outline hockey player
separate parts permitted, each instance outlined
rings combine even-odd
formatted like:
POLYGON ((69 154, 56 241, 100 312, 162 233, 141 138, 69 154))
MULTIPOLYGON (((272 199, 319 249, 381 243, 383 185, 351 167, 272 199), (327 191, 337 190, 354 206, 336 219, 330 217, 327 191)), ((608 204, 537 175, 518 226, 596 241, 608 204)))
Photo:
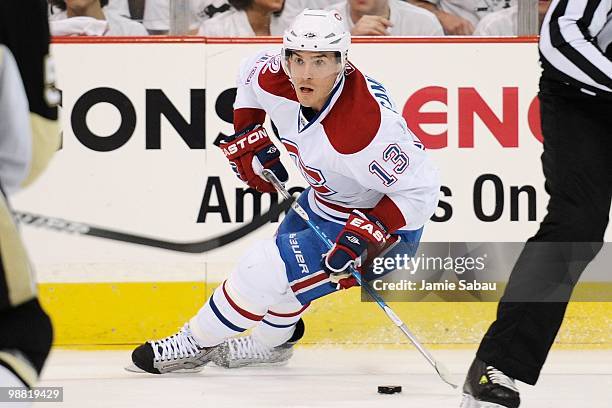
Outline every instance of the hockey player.
POLYGON ((393 250, 414 255, 424 226, 437 206, 439 187, 437 171, 427 157, 422 145, 408 128, 382 84, 363 74, 347 60, 350 37, 337 11, 304 10, 285 33, 281 52, 263 52, 244 62, 240 69, 234 113, 235 134, 220 144, 238 177, 251 187, 263 192, 271 192, 275 189, 260 175, 263 168, 271 169, 282 182, 289 178, 276 148, 263 126, 266 114, 274 121, 283 144, 310 186, 298 199, 313 221, 330 237, 336 237, 335 246, 329 251, 295 212, 289 212, 273 238, 256 243, 243 257, 225 282, 217 288, 202 308, 178 333, 163 339, 146 343, 133 350, 132 359, 136 367, 153 374, 198 368, 211 361, 226 368, 253 364, 278 364, 286 362, 292 354, 292 345, 303 335, 304 327, 300 317, 313 300, 356 284, 348 272, 349 265, 360 267, 395 241, 393 250), (251 335, 233 338, 252 327, 251 335))
POLYGON ((34 279, 30 263, 10 210, 9 196, 33 182, 43 171, 60 144, 57 106, 60 101, 60 93, 55 87, 49 56, 49 30, 47 20, 47 3, 42 0, 8 0, 0 2, 0 387, 34 387, 50 350, 52 339, 52 328, 50 320, 37 299, 34 279))

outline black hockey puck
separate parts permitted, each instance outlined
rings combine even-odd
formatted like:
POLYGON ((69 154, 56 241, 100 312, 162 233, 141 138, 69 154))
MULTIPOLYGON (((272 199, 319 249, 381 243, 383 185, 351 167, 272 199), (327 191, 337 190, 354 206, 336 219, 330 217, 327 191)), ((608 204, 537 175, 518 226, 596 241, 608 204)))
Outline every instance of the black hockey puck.
POLYGON ((378 386, 378 393, 383 394, 390 394, 401 393, 402 389, 402 387, 401 386, 393 385, 387 385, 383 386, 378 386))

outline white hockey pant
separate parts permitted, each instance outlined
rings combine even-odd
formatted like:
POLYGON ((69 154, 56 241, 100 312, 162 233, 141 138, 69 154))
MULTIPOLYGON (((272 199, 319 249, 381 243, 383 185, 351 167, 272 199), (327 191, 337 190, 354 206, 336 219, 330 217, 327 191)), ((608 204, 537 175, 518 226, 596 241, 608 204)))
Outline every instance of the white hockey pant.
POLYGON ((236 336, 248 329, 253 328, 252 335, 264 344, 272 347, 285 343, 292 335, 295 329, 295 325, 307 307, 300 304, 289 286, 284 265, 274 239, 258 242, 244 255, 226 281, 216 289, 206 303, 190 321, 190 327, 198 343, 206 348, 219 344, 228 338, 236 336))

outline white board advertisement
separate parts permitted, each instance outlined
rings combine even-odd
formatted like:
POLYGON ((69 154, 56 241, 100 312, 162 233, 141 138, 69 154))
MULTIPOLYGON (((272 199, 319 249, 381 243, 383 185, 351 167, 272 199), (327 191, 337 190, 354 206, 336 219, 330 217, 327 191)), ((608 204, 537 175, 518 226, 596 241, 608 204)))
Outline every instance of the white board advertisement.
MULTIPOLYGON (((151 42, 53 44, 53 49, 62 97, 63 144, 47 171, 35 185, 14 197, 13 206, 18 210, 78 221, 120 231, 177 242, 201 241, 233 230, 253 219, 254 199, 234 175, 221 152, 213 144, 219 133, 232 134, 231 114, 236 74, 241 60, 263 48, 280 47, 276 44, 249 43, 151 42)), ((363 72, 383 83, 412 129, 426 145, 442 176, 441 203, 434 218, 425 228, 424 241, 523 241, 536 231, 547 201, 539 158, 542 150, 537 99, 538 62, 535 42, 497 42, 403 41, 384 43, 359 42, 351 47, 350 60, 363 72)), ((24 236, 41 282, 196 280, 220 281, 252 241, 273 235, 277 224, 273 223, 228 245, 203 254, 188 254, 29 227, 23 227, 24 236)), ((286 155, 283 162, 291 171, 289 186, 306 186, 286 155)), ((264 194, 260 211, 266 210, 271 198, 264 194)))

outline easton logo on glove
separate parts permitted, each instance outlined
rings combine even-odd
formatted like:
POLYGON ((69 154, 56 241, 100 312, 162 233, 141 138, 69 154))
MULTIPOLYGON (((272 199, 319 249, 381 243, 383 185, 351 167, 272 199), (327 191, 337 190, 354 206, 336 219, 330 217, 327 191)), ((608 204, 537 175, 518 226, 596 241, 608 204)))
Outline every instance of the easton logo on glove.
MULTIPOLYGON (((257 147, 261 146, 267 140, 269 143, 269 138, 266 129, 261 127, 239 136, 234 140, 226 143, 222 143, 221 146, 223 152, 227 158, 231 159, 241 155, 243 151, 253 151, 257 147)), ((274 153, 275 151, 269 152, 274 153)), ((274 149, 276 149, 273 145, 274 149)))
POLYGON ((275 188, 261 176, 263 169, 270 169, 282 183, 288 181, 288 174, 280 160, 280 152, 269 138, 266 130, 258 124, 246 128, 236 134, 220 140, 219 146, 230 163, 232 168, 239 178, 253 188, 261 192, 276 192, 275 188))
POLYGON ((364 262, 368 257, 368 254, 376 255, 385 244, 388 236, 386 229, 375 217, 366 215, 358 210, 354 210, 350 215, 344 227, 338 236, 335 243, 332 248, 325 256, 325 269, 329 271, 333 282, 350 276, 349 265, 357 268, 361 267, 364 262))
POLYGON ((360 245, 360 242, 358 238, 354 236, 347 236, 347 239, 352 243, 358 245, 360 245))
POLYGON ((377 225, 373 222, 369 220, 366 216, 359 212, 355 211, 362 216, 367 218, 355 217, 352 213, 348 221, 349 228, 345 227, 347 229, 355 229, 353 227, 357 228, 356 232, 366 233, 375 239, 378 243, 384 244, 386 235, 386 231, 384 231, 377 225))

